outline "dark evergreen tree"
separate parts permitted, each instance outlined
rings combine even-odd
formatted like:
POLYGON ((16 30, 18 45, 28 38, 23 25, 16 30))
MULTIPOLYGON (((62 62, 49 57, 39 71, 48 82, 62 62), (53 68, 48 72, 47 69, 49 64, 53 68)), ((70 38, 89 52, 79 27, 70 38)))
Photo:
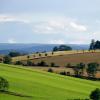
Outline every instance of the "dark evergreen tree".
POLYGON ((90 97, 90 99, 95 100, 100 100, 100 89, 99 88, 95 89, 95 90, 91 92, 90 97))
POLYGON ((97 40, 95 43, 94 48, 95 49, 100 49, 100 41, 97 40))
POLYGON ((56 45, 53 49, 53 51, 58 51, 58 47, 56 45))
POLYGON ((89 50, 94 50, 95 40, 93 39, 92 38, 89 50))

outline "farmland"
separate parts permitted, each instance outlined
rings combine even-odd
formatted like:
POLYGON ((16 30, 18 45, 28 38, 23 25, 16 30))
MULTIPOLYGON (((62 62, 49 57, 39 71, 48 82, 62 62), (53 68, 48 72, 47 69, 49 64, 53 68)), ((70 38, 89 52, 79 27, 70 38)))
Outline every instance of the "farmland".
POLYGON ((41 53, 41 56, 39 56, 39 54, 32 54, 23 56, 13 57, 12 60, 13 63, 17 61, 27 62, 25 61, 30 60, 36 64, 39 62, 44 61, 50 66, 51 63, 53 62, 57 65, 61 67, 65 67, 69 62, 71 65, 75 65, 81 62, 87 64, 91 62, 95 62, 100 63, 100 59, 99 61, 100 57, 100 51, 90 52, 86 51, 82 52, 84 51, 77 51, 79 52, 75 51, 58 51, 60 52, 55 52, 52 56, 52 53, 50 52, 47 53, 47 56, 45 56, 45 53, 41 53), (29 56, 29 58, 26 57, 29 56), (35 57, 33 56, 35 55, 35 57))
POLYGON ((80 79, 70 77, 66 76, 62 76, 57 74, 51 73, 46 72, 35 69, 24 67, 12 65, 0 64, 0 76, 2 76, 8 80, 10 84, 10 86, 9 91, 22 94, 23 95, 30 96, 29 98, 25 97, 16 96, 8 94, 5 94, 1 93, 0 96, 0 100, 59 100, 76 99, 78 98, 83 99, 88 98, 91 91, 98 87, 100 87, 100 85, 98 81, 92 81, 80 79))
MULTIPOLYGON (((57 73, 61 72, 59 71, 64 71, 69 72, 73 75, 74 74, 73 69, 69 68, 67 68, 65 67, 69 64, 72 66, 76 66, 77 64, 82 62, 82 64, 83 62, 86 66, 88 63, 95 62, 100 64, 100 59, 99 61, 100 57, 100 51, 98 50, 94 51, 96 52, 92 51, 85 51, 87 50, 83 51, 82 50, 80 51, 64 51, 54 52, 53 56, 52 53, 53 52, 49 52, 45 54, 48 54, 46 57, 44 52, 43 54, 42 52, 40 57, 39 55, 40 53, 38 54, 31 54, 30 54, 28 59, 27 56, 29 55, 23 56, 21 56, 12 58, 13 63, 17 61, 22 61, 24 63, 28 62, 26 61, 29 60, 35 64, 36 64, 42 61, 46 62, 46 63, 49 67, 46 68, 44 67, 39 68, 41 67, 33 67, 36 69, 46 70, 47 71, 50 66, 51 68, 51 63, 53 63, 57 66, 59 66, 59 68, 53 68, 53 70, 57 73), (35 59, 34 56, 34 55, 35 55, 35 59)), ((98 71, 96 75, 97 78, 100 78, 100 71, 98 71)))

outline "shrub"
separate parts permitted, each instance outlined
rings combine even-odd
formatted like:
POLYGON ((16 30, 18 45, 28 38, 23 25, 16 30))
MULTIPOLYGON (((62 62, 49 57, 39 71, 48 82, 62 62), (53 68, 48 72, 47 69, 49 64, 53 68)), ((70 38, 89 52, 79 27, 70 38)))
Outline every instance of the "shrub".
POLYGON ((28 55, 27 58, 28 59, 31 57, 28 55))
POLYGON ((48 66, 45 61, 40 61, 42 62, 37 63, 37 66, 48 66))
POLYGON ((67 72, 66 75, 69 76, 71 75, 70 72, 67 72))
POLYGON ((54 54, 53 50, 52 52, 52 56, 54 54))
POLYGON ((22 62, 21 61, 17 61, 16 60, 15 65, 22 65, 22 62))
POLYGON ((12 59, 11 58, 11 57, 7 55, 8 56, 4 56, 3 61, 3 63, 8 64, 10 64, 12 59))
POLYGON ((100 100, 100 89, 97 88, 98 89, 94 89, 96 90, 92 91, 90 95, 90 99, 95 100, 100 100))
POLYGON ((47 52, 46 54, 45 52, 45 56, 48 56, 47 52))
POLYGON ((53 61, 50 66, 53 67, 55 67, 55 63, 53 61))
POLYGON ((53 72, 53 70, 54 69, 50 68, 49 67, 48 72, 53 72))
POLYGON ((27 60, 27 66, 32 66, 34 64, 29 60, 27 60))
POLYGON ((39 53, 40 58, 41 57, 41 53, 39 53))
POLYGON ((59 73, 62 75, 66 75, 66 73, 67 72, 63 71, 59 73))
POLYGON ((66 68, 69 67, 71 67, 71 63, 68 63, 66 66, 66 68))
POLYGON ((0 90, 1 92, 6 91, 8 90, 9 86, 9 84, 7 80, 2 77, 0 77, 0 90))

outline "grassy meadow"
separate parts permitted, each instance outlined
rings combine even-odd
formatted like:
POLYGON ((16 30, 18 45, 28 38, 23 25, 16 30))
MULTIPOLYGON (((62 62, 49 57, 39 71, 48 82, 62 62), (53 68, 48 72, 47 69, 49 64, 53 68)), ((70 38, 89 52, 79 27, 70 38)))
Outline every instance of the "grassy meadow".
POLYGON ((98 87, 100 87, 100 83, 98 81, 94 81, 79 79, 66 76, 62 76, 57 74, 45 72, 40 70, 30 68, 19 66, 12 65, 0 64, 0 75, 9 81, 10 85, 9 91, 12 92, 17 93, 22 95, 31 96, 29 97, 22 97, 9 94, 1 93, 0 94, 0 100, 69 100, 69 99, 71 100, 79 98, 82 99, 88 98, 91 91, 98 87))

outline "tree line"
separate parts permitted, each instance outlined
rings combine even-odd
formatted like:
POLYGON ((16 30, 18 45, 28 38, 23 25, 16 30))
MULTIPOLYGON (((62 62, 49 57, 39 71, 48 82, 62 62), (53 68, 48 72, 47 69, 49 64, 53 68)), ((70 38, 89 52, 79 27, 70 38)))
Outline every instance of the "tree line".
POLYGON ((89 50, 93 50, 100 49, 100 41, 99 40, 95 41, 93 38, 92 41, 91 41, 89 50))

